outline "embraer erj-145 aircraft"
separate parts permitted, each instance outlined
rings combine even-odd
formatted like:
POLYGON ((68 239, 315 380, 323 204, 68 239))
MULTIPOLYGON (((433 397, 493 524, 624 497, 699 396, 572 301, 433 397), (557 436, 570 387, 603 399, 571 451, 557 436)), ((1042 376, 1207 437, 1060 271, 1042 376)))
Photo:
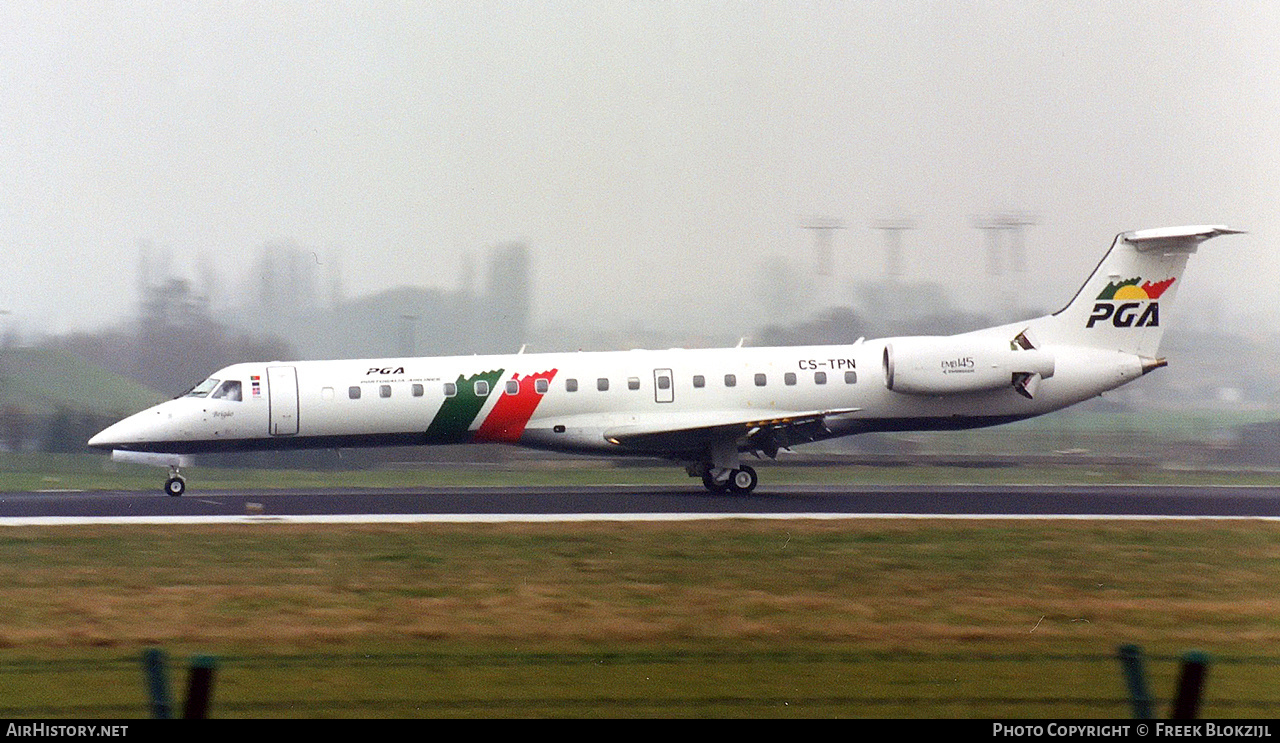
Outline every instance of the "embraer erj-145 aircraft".
POLYGON ((230 451, 501 442, 554 451, 660 457, 680 462, 711 491, 751 492, 758 483, 756 471, 742 462, 743 453, 775 457, 780 448, 870 431, 968 429, 1030 418, 1092 398, 1165 365, 1156 352, 1188 257, 1205 239, 1241 232, 1218 225, 1132 231, 1120 235, 1068 306, 1052 315, 957 335, 860 340, 851 345, 690 350, 684 349, 235 364, 220 370, 186 394, 126 418, 91 438, 89 445, 171 467, 165 491, 176 497, 186 489, 178 468, 186 454, 230 451))

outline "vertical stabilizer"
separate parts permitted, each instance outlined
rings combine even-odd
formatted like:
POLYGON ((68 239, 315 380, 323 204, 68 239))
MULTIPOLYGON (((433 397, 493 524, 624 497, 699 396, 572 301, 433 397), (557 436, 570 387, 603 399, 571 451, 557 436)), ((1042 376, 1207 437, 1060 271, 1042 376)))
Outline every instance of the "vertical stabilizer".
POLYGON ((1189 256, 1196 251, 1200 243, 1217 236, 1243 232, 1221 226, 1192 226, 1133 231, 1118 235, 1109 251, 1070 303, 1039 327, 1048 342, 1114 350, 1154 358, 1157 354, 1160 341, 1189 256))

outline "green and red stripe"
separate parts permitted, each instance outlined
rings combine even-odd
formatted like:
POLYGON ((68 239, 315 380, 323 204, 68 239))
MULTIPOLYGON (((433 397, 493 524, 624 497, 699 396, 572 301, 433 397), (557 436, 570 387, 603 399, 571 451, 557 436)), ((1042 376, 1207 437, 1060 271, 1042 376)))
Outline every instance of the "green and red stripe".
POLYGON ((545 380, 549 383, 556 373, 555 369, 523 377, 517 372, 510 379, 518 384, 516 394, 507 394, 498 384, 505 370, 499 369, 467 376, 459 375, 456 382, 456 394, 445 399, 426 431, 426 443, 469 443, 477 441, 513 443, 518 441, 544 395, 536 391, 537 380, 545 380), (470 430, 491 395, 495 394, 499 395, 492 408, 475 431, 470 430), (476 393, 477 382, 485 381, 487 388, 483 395, 476 393))
POLYGON ((468 443, 472 440, 469 428, 493 391, 497 382, 504 370, 499 369, 475 374, 469 377, 459 376, 456 382, 456 394, 452 397, 446 397, 441 407, 427 429, 426 436, 428 443, 468 443), (483 396, 476 393, 476 384, 479 380, 487 383, 487 391, 483 396))
POLYGON ((517 373, 512 375, 511 380, 517 382, 517 393, 511 394, 503 393, 476 432, 475 439, 479 441, 514 443, 518 441, 544 395, 537 392, 536 385, 538 380, 545 380, 549 383, 558 370, 553 369, 548 371, 522 377, 517 373))

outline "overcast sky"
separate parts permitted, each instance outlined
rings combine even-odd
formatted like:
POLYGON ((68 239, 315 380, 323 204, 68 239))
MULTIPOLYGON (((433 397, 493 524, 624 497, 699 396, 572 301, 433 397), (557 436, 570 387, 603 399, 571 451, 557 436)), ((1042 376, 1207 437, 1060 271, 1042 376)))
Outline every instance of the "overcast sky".
POLYGON ((1280 5, 1273 2, 599 2, 42 2, 0 4, 0 308, 25 330, 62 331, 114 321, 131 311, 139 239, 172 249, 179 272, 211 264, 227 282, 242 280, 263 243, 289 239, 326 257, 340 250, 344 287, 350 296, 408 283, 453 288, 463 274, 464 255, 507 240, 525 240, 534 252, 537 322, 582 316, 635 324, 710 317, 739 305, 723 322, 749 331, 759 320, 758 275, 771 256, 788 256, 808 271, 814 236, 799 226, 814 214, 840 219, 834 269, 841 282, 879 277, 885 264, 875 219, 912 217, 919 226, 906 238, 905 278, 974 288, 987 286, 985 247, 973 217, 1016 208, 1037 216, 1027 235, 1026 299, 1054 310, 1070 298, 1119 230, 1223 222, 1252 234, 1211 242, 1195 257, 1180 300, 1216 324, 1280 321, 1276 211, 1280 195, 1280 5))

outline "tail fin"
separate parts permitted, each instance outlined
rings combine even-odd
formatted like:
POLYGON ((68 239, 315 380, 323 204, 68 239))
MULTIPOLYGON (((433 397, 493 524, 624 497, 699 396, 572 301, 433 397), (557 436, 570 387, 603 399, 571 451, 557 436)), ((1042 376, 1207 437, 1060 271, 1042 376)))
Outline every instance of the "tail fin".
POLYGON ((1217 236, 1243 232, 1221 226, 1193 226, 1134 231, 1120 234, 1090 277, 1067 306, 1045 320, 1039 331, 1046 341, 1121 351, 1151 358, 1156 356, 1170 305, 1177 291, 1189 255, 1196 251, 1200 243, 1217 236))

